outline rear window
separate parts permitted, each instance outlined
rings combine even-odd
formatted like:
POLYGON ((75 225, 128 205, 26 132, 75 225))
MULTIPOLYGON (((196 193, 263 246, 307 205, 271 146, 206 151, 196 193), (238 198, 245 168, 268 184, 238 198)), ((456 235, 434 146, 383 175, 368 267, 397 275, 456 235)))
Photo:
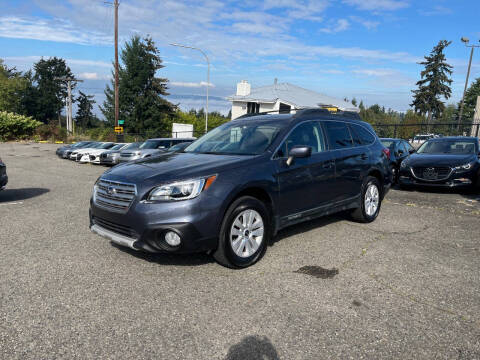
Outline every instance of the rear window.
POLYGON ((348 128, 346 124, 342 122, 327 121, 323 124, 325 124, 326 131, 329 142, 331 148, 336 149, 341 149, 351 147, 353 146, 353 141, 348 128))

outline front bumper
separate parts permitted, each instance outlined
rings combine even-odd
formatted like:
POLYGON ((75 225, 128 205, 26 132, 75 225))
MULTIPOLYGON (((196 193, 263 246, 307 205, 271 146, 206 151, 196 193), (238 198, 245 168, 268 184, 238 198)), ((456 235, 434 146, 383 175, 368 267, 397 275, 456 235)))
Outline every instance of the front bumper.
POLYGON ((407 169, 401 169, 398 180, 400 185, 409 186, 438 187, 448 188, 461 187, 466 187, 474 185, 476 181, 476 169, 465 172, 461 172, 459 173, 454 171, 445 179, 438 181, 429 181, 420 179, 413 176, 411 171, 408 167, 407 169))
POLYGON ((119 159, 118 156, 116 157, 100 157, 99 163, 102 165, 115 165, 119 163, 119 159))
POLYGON ((219 210, 220 204, 217 204, 215 198, 202 201, 202 193, 198 198, 176 202, 144 203, 135 201, 126 214, 113 212, 97 205, 92 198, 90 210, 90 227, 91 231, 110 240, 116 244, 138 250, 154 253, 191 253, 208 251, 216 248, 218 241, 219 225, 219 210), (165 242, 164 235, 169 231, 174 231, 179 235, 182 241, 178 247, 172 247, 165 242))

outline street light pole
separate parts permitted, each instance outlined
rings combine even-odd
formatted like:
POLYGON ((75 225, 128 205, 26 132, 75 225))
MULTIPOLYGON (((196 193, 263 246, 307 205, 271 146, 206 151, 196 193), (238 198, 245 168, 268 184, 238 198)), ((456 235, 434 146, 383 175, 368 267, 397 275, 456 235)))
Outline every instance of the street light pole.
POLYGON ((462 98, 458 120, 458 128, 460 128, 463 113, 464 103, 466 93, 468 85, 468 83, 471 67, 472 60, 474 52, 475 47, 480 47, 480 45, 468 45, 469 41, 469 39, 465 37, 462 37, 460 41, 464 42, 466 47, 470 47, 471 49, 469 63, 466 78, 463 95, 462 98))
POLYGON ((175 43, 170 43, 171 46, 175 46, 185 48, 196 50, 202 53, 206 60, 207 64, 207 75, 206 96, 206 103, 205 124, 205 133, 209 132, 208 131, 208 110, 209 96, 210 76, 210 62, 208 57, 206 53, 202 50, 198 48, 175 43))

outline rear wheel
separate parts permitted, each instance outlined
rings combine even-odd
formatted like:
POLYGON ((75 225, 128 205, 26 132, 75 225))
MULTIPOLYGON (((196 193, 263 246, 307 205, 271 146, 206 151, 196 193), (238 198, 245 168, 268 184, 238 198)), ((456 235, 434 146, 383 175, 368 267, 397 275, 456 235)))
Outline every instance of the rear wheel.
POLYGON ((362 186, 361 199, 361 206, 352 212, 352 218, 357 221, 367 223, 374 221, 378 215, 381 207, 381 200, 380 183, 378 179, 369 175, 364 181, 362 186))
POLYGON ((270 217, 267 209, 264 203, 253 197, 245 196, 234 201, 227 211, 223 220, 220 234, 218 246, 213 255, 213 256, 218 263, 231 268, 244 268, 252 265, 256 262, 264 255, 268 241, 271 235, 270 217))

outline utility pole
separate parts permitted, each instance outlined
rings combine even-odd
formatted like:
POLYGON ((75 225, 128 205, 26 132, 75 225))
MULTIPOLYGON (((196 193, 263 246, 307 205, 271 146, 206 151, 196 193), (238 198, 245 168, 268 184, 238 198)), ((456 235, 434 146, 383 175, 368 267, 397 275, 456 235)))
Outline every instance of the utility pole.
POLYGON ((115 127, 119 126, 118 122, 119 118, 119 74, 118 67, 119 69, 118 56, 118 9, 119 5, 118 0, 114 0, 115 16, 115 70, 115 123, 115 127))
POLYGON ((60 77, 55 77, 54 80, 61 81, 66 81, 67 83, 67 89, 68 95, 66 103, 66 125, 67 133, 73 134, 73 116, 72 111, 73 113, 72 107, 73 109, 72 103, 73 105, 72 96, 72 87, 71 83, 74 82, 83 82, 83 80, 79 80, 74 78, 60 77))
POLYGON ((464 90, 460 107, 460 110, 458 120, 458 128, 460 128, 463 113, 464 103, 466 93, 468 85, 468 83, 471 67, 472 60, 474 52, 474 48, 479 47, 480 47, 480 45, 468 45, 469 41, 469 39, 465 37, 462 37, 461 40, 465 45, 466 47, 470 47, 471 49, 469 63, 466 78, 464 90))
POLYGON ((198 48, 190 46, 174 43, 170 43, 171 46, 173 46, 191 49, 196 50, 202 53, 206 60, 207 64, 207 75, 206 96, 206 102, 205 123, 205 133, 209 132, 208 131, 208 110, 209 96, 210 76, 210 62, 208 57, 206 53, 202 50, 198 48))

